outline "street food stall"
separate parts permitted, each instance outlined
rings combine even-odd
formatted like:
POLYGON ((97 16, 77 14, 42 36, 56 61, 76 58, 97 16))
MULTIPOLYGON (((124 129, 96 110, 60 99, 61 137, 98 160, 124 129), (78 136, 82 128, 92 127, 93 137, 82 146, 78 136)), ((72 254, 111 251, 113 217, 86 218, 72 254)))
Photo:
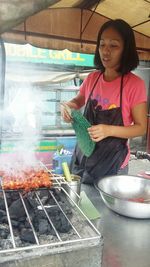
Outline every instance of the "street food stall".
MULTIPOLYGON (((33 105, 28 105, 28 113, 24 113, 26 120, 19 121, 19 127, 27 130, 30 123, 30 131, 21 132, 21 136, 16 135, 17 145, 11 148, 15 154, 11 157, 5 155, 0 161, 1 181, 0 204, 0 233, 1 237, 0 246, 0 265, 7 267, 39 266, 76 267, 149 267, 150 258, 149 251, 149 236, 150 227, 149 218, 140 219, 127 217, 114 212, 105 205, 97 189, 94 187, 82 184, 81 189, 82 200, 76 193, 79 202, 72 201, 66 189, 69 185, 63 175, 58 175, 52 171, 50 164, 41 158, 35 158, 35 152, 32 148, 35 144, 38 153, 37 143, 38 133, 33 115, 33 105), (27 147, 20 146, 24 140, 27 147), (84 208, 80 203, 85 199, 84 208), (87 202, 89 204, 87 213, 87 202), (89 206, 92 207, 89 212, 89 206)), ((73 52, 93 54, 95 49, 96 41, 96 34, 101 24, 111 18, 122 17, 131 25, 135 32, 138 53, 143 66, 149 68, 150 51, 149 24, 149 1, 125 1, 118 4, 118 0, 92 1, 79 1, 51 0, 43 1, 37 0, 13 1, 0 1, 0 32, 1 36, 0 57, 0 101, 1 115, 5 104, 5 77, 6 57, 4 41, 19 44, 29 44, 40 48, 61 50, 68 49, 73 52)), ((4 117, 0 115, 0 150, 4 152, 8 145, 3 143, 5 137, 2 126, 4 117)), ((18 98, 18 104, 24 108, 26 102, 35 98, 39 102, 34 90, 27 97, 23 95, 24 103, 18 98)), ((58 143, 50 139, 48 144, 42 140, 41 147, 57 148, 58 143)), ((8 115, 4 127, 11 126, 12 119, 8 115)), ((138 167, 148 171, 149 162, 142 166, 137 162, 138 167)), ((134 175, 138 175, 131 163, 130 168, 134 175)), ((32 78, 32 68, 28 74, 28 79, 32 78)), ((22 90, 28 92, 27 83, 22 90)), ((77 73, 70 73, 70 77, 75 77, 77 73)), ((148 148, 150 140, 148 132, 147 137, 148 148)), ((17 105, 13 105, 13 110, 17 110, 17 105)), ((62 77, 66 79, 65 73, 61 73, 62 77)), ((53 80, 61 78, 54 75, 53 80)), ((38 54, 42 59, 45 54, 38 54)), ((40 86, 46 83, 42 80, 40 86)), ((67 53, 68 59, 71 54, 67 53)), ((38 115, 37 109, 34 114, 38 115)))

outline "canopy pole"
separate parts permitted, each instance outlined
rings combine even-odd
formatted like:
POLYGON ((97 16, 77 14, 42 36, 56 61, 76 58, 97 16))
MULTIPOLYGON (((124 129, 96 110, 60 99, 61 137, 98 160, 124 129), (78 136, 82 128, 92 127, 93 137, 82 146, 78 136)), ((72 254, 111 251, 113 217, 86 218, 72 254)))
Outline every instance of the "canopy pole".
MULTIPOLYGON (((92 13, 84 27, 82 31, 82 24, 81 25, 81 32, 80 35, 82 40, 82 36, 86 28, 94 14, 97 8, 97 7, 99 4, 101 0, 99 1, 98 1, 93 11, 92 12, 92 13)), ((81 9, 81 17, 83 16, 83 9, 81 9)), ((82 23, 82 19, 81 19, 81 23, 82 23)))
POLYGON ((5 86, 5 81, 6 59, 6 55, 4 43, 1 37, 0 38, 0 150, 1 152, 2 136, 2 121, 4 104, 4 100, 5 86))

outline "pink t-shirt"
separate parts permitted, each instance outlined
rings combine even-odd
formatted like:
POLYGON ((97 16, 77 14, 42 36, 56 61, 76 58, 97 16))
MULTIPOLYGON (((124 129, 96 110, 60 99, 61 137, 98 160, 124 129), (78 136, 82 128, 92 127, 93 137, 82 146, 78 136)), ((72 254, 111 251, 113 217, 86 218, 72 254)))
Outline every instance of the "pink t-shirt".
MULTIPOLYGON (((136 105, 147 101, 146 90, 145 84, 143 80, 131 72, 125 75, 124 74, 123 83, 122 106, 122 114, 124 125, 127 126, 131 125, 133 122, 132 114, 131 113, 131 109, 136 105)), ((103 73, 99 78, 97 83, 94 89, 93 93, 91 97, 92 99, 96 99, 99 103, 96 105, 101 105, 102 109, 105 110, 117 107, 121 106, 120 105, 120 88, 121 78, 120 76, 118 77, 114 80, 110 82, 104 80, 103 73)), ((90 73, 87 77, 82 84, 80 88, 80 93, 85 96, 85 101, 87 101, 90 93, 97 78, 100 74, 99 70, 94 72, 90 73)), ((128 163, 130 155, 130 149, 128 153, 128 154, 121 168, 125 167, 128 163)))

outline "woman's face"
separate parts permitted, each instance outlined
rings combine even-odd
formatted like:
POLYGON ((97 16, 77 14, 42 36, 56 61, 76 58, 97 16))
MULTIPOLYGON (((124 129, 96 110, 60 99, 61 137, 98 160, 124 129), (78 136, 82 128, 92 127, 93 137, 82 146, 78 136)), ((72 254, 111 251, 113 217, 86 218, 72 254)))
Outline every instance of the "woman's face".
POLYGON ((99 52, 102 63, 105 69, 110 69, 117 70, 120 65, 122 54, 124 47, 124 43, 122 38, 118 32, 113 28, 109 28, 105 30, 104 30, 101 36, 99 47, 99 52))

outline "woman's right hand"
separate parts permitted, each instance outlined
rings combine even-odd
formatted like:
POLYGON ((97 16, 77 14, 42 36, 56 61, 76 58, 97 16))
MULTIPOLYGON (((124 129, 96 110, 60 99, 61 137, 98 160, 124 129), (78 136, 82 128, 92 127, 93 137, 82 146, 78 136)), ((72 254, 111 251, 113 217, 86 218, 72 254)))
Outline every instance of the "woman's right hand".
POLYGON ((80 94, 80 92, 79 92, 76 97, 71 100, 68 102, 62 102, 61 105, 61 115, 64 121, 68 123, 72 122, 71 113, 71 109, 77 109, 77 110, 81 108, 85 103, 85 97, 80 94))
POLYGON ((63 103, 62 105, 61 103, 61 115, 63 119, 66 123, 71 123, 72 122, 72 118, 70 112, 69 111, 70 107, 66 105, 68 104, 67 103, 63 103))

